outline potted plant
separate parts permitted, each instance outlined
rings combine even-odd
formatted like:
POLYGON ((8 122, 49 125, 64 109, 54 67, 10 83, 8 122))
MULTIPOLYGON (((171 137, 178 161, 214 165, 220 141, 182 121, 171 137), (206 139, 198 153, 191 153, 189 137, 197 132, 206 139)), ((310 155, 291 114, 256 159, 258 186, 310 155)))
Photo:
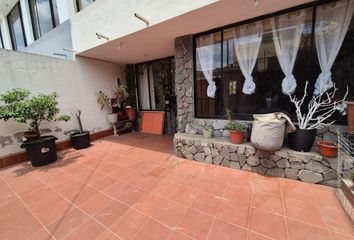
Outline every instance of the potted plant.
POLYGON ((40 94, 36 96, 30 96, 30 91, 23 89, 14 89, 12 90, 0 95, 0 100, 3 104, 0 107, 0 119, 7 121, 7 120, 12 119, 20 123, 28 123, 30 127, 28 132, 25 136, 27 140, 21 144, 21 148, 25 148, 29 158, 33 166, 40 166, 54 162, 57 158, 57 155, 55 141, 57 138, 53 136, 41 136, 39 127, 43 122, 48 121, 46 122, 61 120, 68 121, 71 117, 64 115, 58 116, 59 111, 57 98, 59 97, 56 93, 48 94, 49 95, 40 94))
POLYGON ((239 144, 243 143, 244 139, 246 126, 244 123, 236 121, 232 121, 232 112, 228 109, 226 109, 228 122, 225 127, 225 129, 229 130, 230 139, 231 143, 235 144, 239 144))
POLYGON ((127 115, 129 120, 133 120, 136 119, 136 71, 135 66, 131 64, 127 64, 125 70, 125 77, 128 95, 128 104, 125 109, 127 115))
POLYGON ((108 122, 112 124, 114 129, 114 135, 117 135, 115 123, 116 124, 118 120, 118 115, 115 113, 113 113, 113 107, 111 99, 104 91, 99 91, 96 93, 97 97, 97 102, 100 106, 102 111, 105 107, 108 111, 108 113, 107 118, 108 122))
POLYGON ((314 141, 316 137, 317 130, 324 126, 333 124, 335 122, 328 122, 328 120, 336 110, 339 110, 343 103, 348 93, 348 88, 343 98, 339 100, 334 100, 337 89, 334 85, 333 91, 321 92, 318 96, 314 95, 311 99, 307 105, 307 109, 303 112, 303 105, 305 101, 307 94, 307 90, 308 82, 306 82, 303 96, 300 100, 296 96, 288 95, 290 100, 295 106, 298 124, 295 131, 288 134, 289 145, 291 149, 298 151, 302 151, 306 152, 310 151, 313 145, 314 141))
POLYGON ((90 132, 88 131, 84 131, 82 126, 81 117, 81 110, 77 110, 74 112, 72 112, 72 115, 76 117, 79 127, 79 131, 75 131, 69 135, 70 137, 73 148, 77 150, 85 148, 89 146, 90 146, 90 132))
POLYGON ((213 130, 213 126, 207 125, 205 126, 203 126, 203 134, 204 138, 211 138, 212 136, 213 130))
MULTIPOLYGON (((125 85, 121 84, 119 84, 119 85, 115 87, 114 92, 115 95, 117 100, 117 106, 121 109, 123 109, 124 108, 124 104, 127 100, 129 96, 128 91, 127 93, 127 88, 125 85)), ((136 116, 136 109, 131 107, 129 104, 128 107, 127 105, 124 110, 129 120, 134 120, 136 116)))
POLYGON ((319 147, 319 151, 321 155, 327 157, 331 158, 332 157, 336 157, 338 153, 338 146, 334 143, 325 141, 321 141, 319 142, 318 143, 319 147))

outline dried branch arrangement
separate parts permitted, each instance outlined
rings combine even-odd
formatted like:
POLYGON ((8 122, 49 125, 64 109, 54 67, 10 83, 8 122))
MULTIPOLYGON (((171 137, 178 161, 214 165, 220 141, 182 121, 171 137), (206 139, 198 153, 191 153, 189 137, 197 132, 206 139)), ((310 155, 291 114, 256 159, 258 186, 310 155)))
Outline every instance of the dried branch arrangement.
POLYGON ((308 130, 313 129, 319 129, 324 126, 333 124, 335 122, 326 122, 333 113, 341 107, 346 98, 348 94, 348 86, 344 97, 340 100, 334 100, 336 93, 338 89, 334 86, 333 91, 329 92, 323 92, 316 96, 313 96, 311 100, 308 105, 308 111, 305 113, 302 112, 301 108, 305 101, 306 96, 308 96, 307 92, 308 82, 306 82, 303 98, 299 99, 294 95, 289 95, 290 101, 295 105, 298 124, 299 128, 308 130))

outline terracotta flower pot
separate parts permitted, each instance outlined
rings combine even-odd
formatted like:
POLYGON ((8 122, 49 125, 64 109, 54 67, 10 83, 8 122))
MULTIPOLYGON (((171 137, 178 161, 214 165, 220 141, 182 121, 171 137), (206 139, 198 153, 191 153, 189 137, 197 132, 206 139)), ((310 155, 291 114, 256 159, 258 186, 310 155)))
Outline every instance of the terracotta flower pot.
POLYGON ((242 144, 244 139, 244 134, 246 133, 242 132, 238 132, 233 130, 230 130, 230 139, 231 143, 236 144, 242 144))
POLYGON ((336 157, 338 153, 338 146, 331 142, 322 141, 318 142, 319 147, 319 151, 322 156, 329 157, 336 157))
POLYGON ((126 109, 125 107, 125 112, 128 117, 129 120, 135 120, 136 118, 136 109, 132 107, 127 107, 126 109))

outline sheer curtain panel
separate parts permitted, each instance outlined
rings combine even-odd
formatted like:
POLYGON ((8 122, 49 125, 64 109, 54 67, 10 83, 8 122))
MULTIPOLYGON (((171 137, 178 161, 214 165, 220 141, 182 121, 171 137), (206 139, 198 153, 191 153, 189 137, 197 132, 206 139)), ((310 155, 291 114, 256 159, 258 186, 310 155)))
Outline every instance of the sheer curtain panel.
POLYGON ((272 18, 271 20, 273 39, 274 44, 278 61, 285 76, 282 82, 282 92, 285 94, 293 94, 295 91, 297 86, 295 76, 294 78, 293 71, 295 62, 298 51, 301 38, 304 26, 306 16, 306 12, 303 10, 298 12, 291 15, 287 14, 272 18))
POLYGON ((353 15, 354 5, 354 1, 346 0, 344 1, 340 1, 324 5, 317 8, 316 16, 315 37, 316 49, 320 67, 321 68, 321 72, 316 81, 314 94, 317 95, 333 87, 331 69, 341 47, 353 15))
POLYGON ((244 26, 238 27, 234 29, 234 46, 237 60, 239 64, 242 73, 245 78, 245 80, 242 91, 244 93, 249 95, 254 93, 256 86, 253 80, 252 73, 257 61, 259 51, 262 40, 263 26, 261 22, 257 22, 257 23, 244 26))

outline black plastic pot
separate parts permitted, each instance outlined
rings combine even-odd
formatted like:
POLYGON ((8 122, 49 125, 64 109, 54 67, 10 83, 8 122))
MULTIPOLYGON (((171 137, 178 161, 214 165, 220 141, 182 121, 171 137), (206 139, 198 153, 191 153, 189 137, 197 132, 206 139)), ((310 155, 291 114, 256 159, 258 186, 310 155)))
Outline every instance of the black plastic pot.
POLYGON ((288 139, 290 148, 293 150, 299 151, 308 152, 310 151, 314 143, 316 136, 317 130, 315 129, 308 130, 300 129, 297 128, 295 132, 291 133, 288 134, 288 139))
POLYGON ((57 154, 55 140, 57 140, 57 138, 53 136, 44 136, 32 141, 27 140, 22 143, 20 147, 25 148, 29 159, 31 162, 32 166, 37 167, 49 164, 57 160, 57 154))
POLYGON ((81 149, 86 148, 89 146, 90 146, 90 134, 88 131, 82 132, 84 133, 77 132, 70 134, 71 144, 72 142, 72 147, 77 150, 81 149))

